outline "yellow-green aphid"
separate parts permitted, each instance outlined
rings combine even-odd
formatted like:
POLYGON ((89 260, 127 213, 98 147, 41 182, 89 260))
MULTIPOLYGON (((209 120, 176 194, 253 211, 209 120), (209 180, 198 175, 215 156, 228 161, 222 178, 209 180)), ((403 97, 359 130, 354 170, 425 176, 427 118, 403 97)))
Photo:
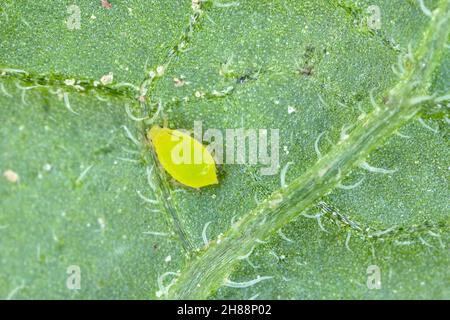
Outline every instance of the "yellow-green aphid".
POLYGON ((198 188, 218 183, 215 161, 210 153, 205 146, 198 141, 187 134, 180 131, 167 128, 161 128, 155 124, 148 133, 148 137, 151 141, 159 161, 164 169, 177 181, 189 187, 198 188))

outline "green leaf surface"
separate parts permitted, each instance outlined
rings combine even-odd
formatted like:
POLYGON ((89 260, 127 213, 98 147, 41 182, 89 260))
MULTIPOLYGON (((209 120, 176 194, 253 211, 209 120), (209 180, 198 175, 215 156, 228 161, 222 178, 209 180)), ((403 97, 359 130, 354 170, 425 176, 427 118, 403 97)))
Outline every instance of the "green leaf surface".
POLYGON ((0 172, 6 175, 0 180, 0 298, 107 298, 346 299, 450 298, 449 185, 450 152, 448 122, 449 62, 449 1, 425 1, 432 15, 417 1, 201 1, 199 7, 195 1, 132 1, 124 4, 111 0, 112 9, 105 9, 98 2, 77 1, 82 17, 81 29, 69 30, 66 24, 68 2, 40 1, 28 6, 12 1, 0 5, 1 38, 0 55, 0 172), (219 185, 195 190, 176 184, 156 162, 144 133, 154 123, 192 130, 196 121, 201 121, 203 130, 214 128, 223 131, 234 128, 280 130, 279 165, 275 175, 261 175, 262 165, 223 164, 219 168, 219 185), (69 290, 67 268, 76 265, 81 269, 81 289, 69 290), (370 28, 368 6, 377 5, 381 13, 381 29, 370 28), (381 272, 381 289, 370 289, 368 269, 375 267, 381 272), (113 83, 99 83, 100 78, 112 71, 113 83), (429 97, 422 103, 413 102, 420 97, 429 97), (14 183, 11 170, 19 176, 14 183))
POLYGON ((0 59, 3 66, 24 69, 30 72, 50 74, 57 73, 68 77, 87 78, 99 80, 104 75, 112 72, 118 82, 131 82, 137 84, 142 80, 145 65, 151 66, 158 63, 166 56, 168 51, 177 41, 189 19, 189 2, 180 0, 170 1, 113 1, 110 9, 102 7, 99 1, 30 1, 25 4, 17 1, 7 0, 0 5, 2 15, 0 19, 1 31, 1 46, 0 59), (68 29, 68 23, 74 12, 68 9, 73 5, 78 8, 80 16, 80 29, 68 29))

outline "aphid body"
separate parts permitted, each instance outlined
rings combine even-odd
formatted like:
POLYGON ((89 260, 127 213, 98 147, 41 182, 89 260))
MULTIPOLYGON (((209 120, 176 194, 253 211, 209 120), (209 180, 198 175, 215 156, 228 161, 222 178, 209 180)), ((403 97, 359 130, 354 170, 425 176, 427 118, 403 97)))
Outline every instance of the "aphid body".
POLYGON ((187 186, 195 188, 199 188, 218 183, 215 162, 211 154, 204 145, 189 135, 181 131, 164 128, 155 125, 148 131, 148 137, 151 141, 159 161, 163 168, 177 181, 187 186))

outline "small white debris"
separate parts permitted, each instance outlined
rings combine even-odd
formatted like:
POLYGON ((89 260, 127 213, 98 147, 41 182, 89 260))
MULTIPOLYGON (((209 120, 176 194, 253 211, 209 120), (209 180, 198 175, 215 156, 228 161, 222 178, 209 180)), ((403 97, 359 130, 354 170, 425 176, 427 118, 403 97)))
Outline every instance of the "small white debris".
POLYGON ((273 209, 274 208, 278 206, 283 200, 283 197, 281 193, 275 193, 269 201, 269 207, 273 209))
POLYGON ((158 76, 160 76, 160 77, 164 75, 165 69, 165 67, 161 65, 162 66, 158 66, 156 70, 158 76))
POLYGON ((297 111, 293 106, 288 106, 288 110, 287 108, 288 114, 291 114, 297 111))
POLYGON ((74 86, 76 82, 75 83, 75 79, 68 79, 64 80, 65 85, 70 86, 74 86))
POLYGON ((51 165, 47 163, 48 164, 44 164, 43 169, 44 171, 48 172, 52 170, 52 166, 51 165))
POLYGON ((192 0, 192 2, 191 6, 193 10, 194 12, 195 10, 195 12, 200 10, 200 0, 192 0))
POLYGON ((172 259, 170 255, 168 255, 165 259, 164 261, 167 263, 169 263, 172 259))
POLYGON ((101 230, 104 230, 106 226, 106 223, 104 219, 100 217, 100 218, 97 219, 98 222, 101 230))
POLYGON ((169 234, 164 232, 158 232, 150 231, 146 231, 142 233, 146 235, 161 236, 169 236, 169 234))
POLYGON ((175 87, 181 87, 185 85, 186 83, 183 77, 181 75, 178 79, 178 77, 173 78, 173 82, 174 80, 175 87))
POLYGON ((91 15, 90 19, 95 20, 96 18, 96 16, 95 15, 91 15))
POLYGON ((113 74, 114 73, 110 72, 109 73, 103 76, 102 76, 100 80, 101 84, 106 85, 111 84, 113 81, 113 74))
POLYGON ((6 170, 3 174, 4 176, 9 182, 14 183, 18 182, 19 180, 19 175, 15 172, 11 170, 6 170))
POLYGON ((205 94, 205 93, 200 91, 196 91, 195 93, 195 97, 198 98, 203 98, 205 94))
POLYGON ((216 243, 219 244, 222 242, 222 238, 220 235, 217 239, 216 243))

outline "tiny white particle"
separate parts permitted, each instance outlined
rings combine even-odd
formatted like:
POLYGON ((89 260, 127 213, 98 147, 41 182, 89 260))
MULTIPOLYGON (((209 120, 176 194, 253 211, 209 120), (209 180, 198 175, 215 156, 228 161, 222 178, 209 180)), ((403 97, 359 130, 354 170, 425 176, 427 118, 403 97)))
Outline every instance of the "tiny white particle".
POLYGON ((163 66, 158 66, 156 70, 158 76, 162 76, 163 75, 165 71, 165 67, 163 66))
POLYGON ((9 182, 14 183, 18 182, 19 180, 19 175, 15 172, 11 170, 6 170, 3 174, 4 176, 9 182))
POLYGON ((75 85, 75 79, 68 79, 64 80, 65 85, 71 86, 75 85))
POLYGON ((297 111, 294 107, 290 106, 289 105, 287 110, 289 115, 290 114, 291 114, 297 111))
POLYGON ((97 220, 100 226, 101 231, 102 230, 105 229, 106 225, 106 223, 104 219, 102 218, 98 218, 97 220))
POLYGON ((100 81, 103 85, 107 85, 112 83, 113 81, 113 74, 114 73, 110 72, 109 73, 101 77, 100 81))
POLYGON ((165 258, 165 262, 167 263, 171 261, 172 259, 170 255, 169 255, 165 258))

